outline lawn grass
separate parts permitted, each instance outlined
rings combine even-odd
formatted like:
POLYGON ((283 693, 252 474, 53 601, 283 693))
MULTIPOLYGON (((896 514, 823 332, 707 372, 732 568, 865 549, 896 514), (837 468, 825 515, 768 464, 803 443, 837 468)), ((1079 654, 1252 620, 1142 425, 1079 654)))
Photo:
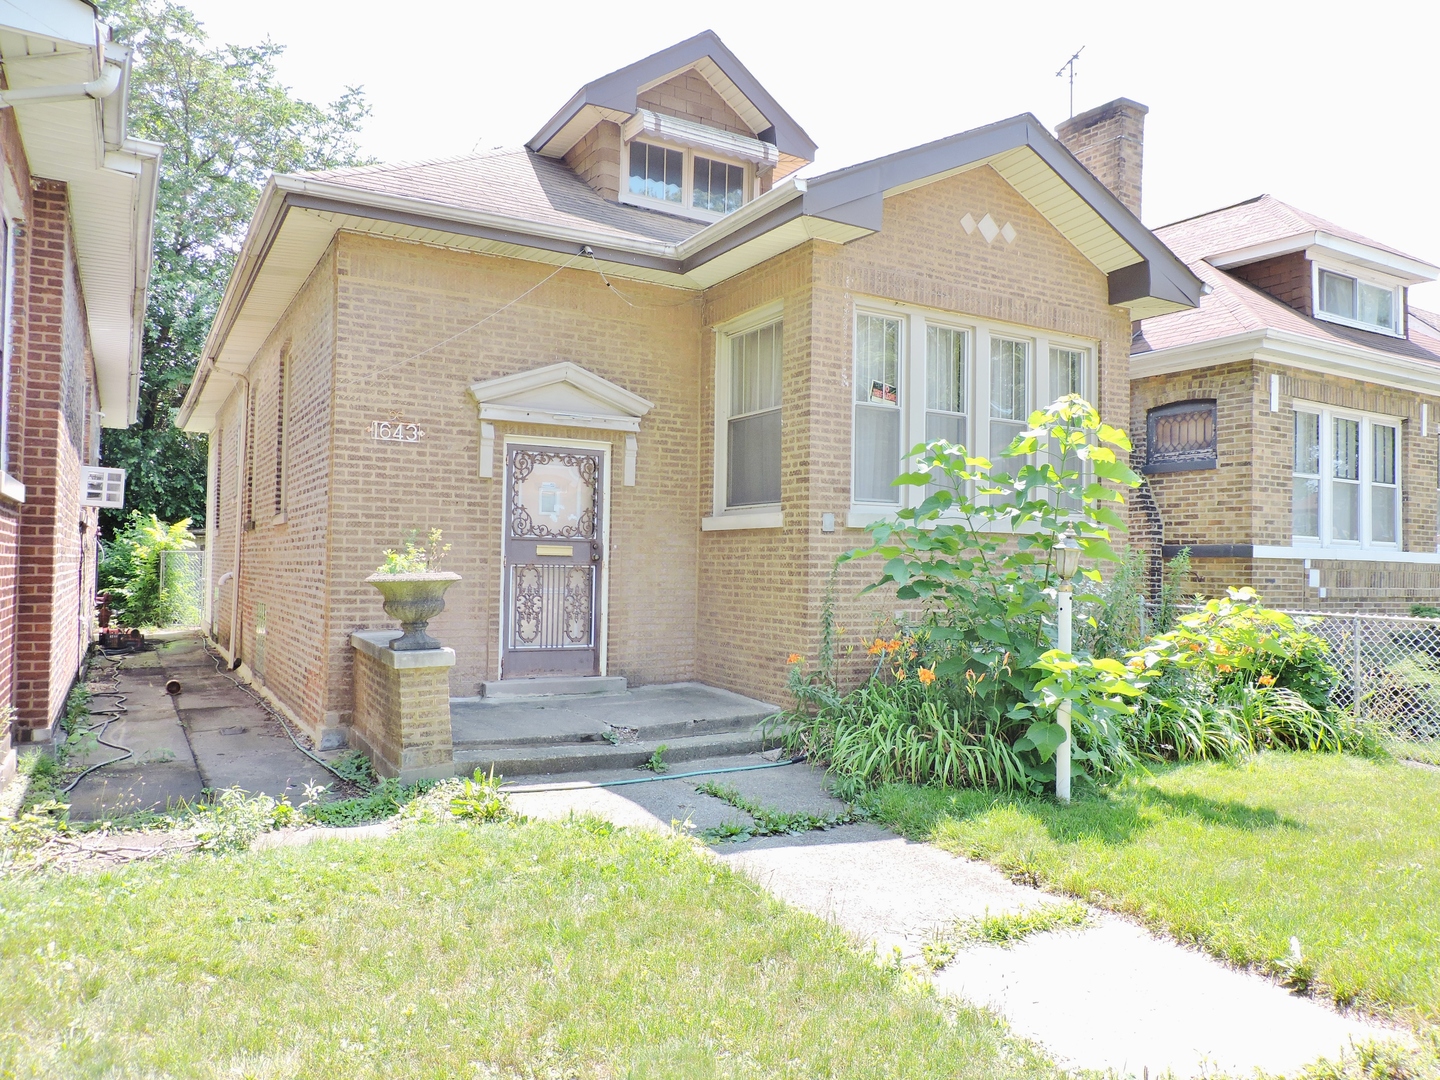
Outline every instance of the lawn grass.
POLYGON ((412 825, 388 840, 342 841, 225 856, 198 855, 99 873, 0 878, 0 1077, 684 1077, 1059 1077, 1051 1066, 986 1015, 941 1002, 909 973, 858 954, 837 929, 773 900, 753 883, 695 852, 690 841, 575 822, 486 825, 412 825))
POLYGON ((1346 1003, 1432 1026, 1440 1021, 1440 771, 1347 756, 1269 753, 1245 765, 1194 764, 1167 768, 1125 780, 1108 792, 1078 797, 1068 809, 1046 799, 893 785, 874 792, 866 805, 878 818, 911 837, 930 840, 958 854, 988 860, 1013 877, 1126 912, 1240 965, 1253 965, 1346 1003), (1290 960, 1292 936, 1300 941, 1301 963, 1290 960))

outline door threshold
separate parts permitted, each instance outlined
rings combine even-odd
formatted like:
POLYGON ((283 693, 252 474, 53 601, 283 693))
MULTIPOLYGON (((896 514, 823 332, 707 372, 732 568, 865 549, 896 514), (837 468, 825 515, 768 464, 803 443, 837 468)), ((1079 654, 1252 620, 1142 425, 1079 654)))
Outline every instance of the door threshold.
POLYGON ((617 676, 552 676, 516 678, 485 682, 481 684, 481 697, 485 700, 513 700, 551 696, 573 696, 624 693, 627 688, 626 678, 617 676))

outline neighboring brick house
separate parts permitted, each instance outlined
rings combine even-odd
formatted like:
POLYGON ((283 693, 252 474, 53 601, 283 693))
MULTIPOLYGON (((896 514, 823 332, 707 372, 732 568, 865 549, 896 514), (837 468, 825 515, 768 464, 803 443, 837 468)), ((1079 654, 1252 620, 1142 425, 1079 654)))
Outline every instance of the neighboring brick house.
POLYGON ((1440 556, 1437 552, 1440 414, 1440 316, 1408 306, 1408 286, 1437 279, 1440 268, 1265 196, 1158 229, 1157 233, 1208 285, 1199 307, 1138 322, 1131 361, 1134 456, 1148 476, 1145 531, 1167 556, 1189 546, 1196 581, 1209 592, 1231 585, 1252 585, 1271 603, 1292 607, 1403 612, 1411 605, 1440 603, 1440 556))
MULTIPOLYGON (((1129 414, 1128 356, 1132 319, 1193 307, 1201 284, 1090 171, 1028 114, 807 180, 793 174, 815 156, 810 138, 713 34, 705 33, 584 86, 526 147, 453 160, 277 177, 266 188, 179 421, 211 436, 209 625, 218 643, 326 747, 352 739, 354 630, 392 626, 366 576, 405 529, 443 528, 460 581, 432 630, 457 652, 450 693, 469 698, 503 680, 551 675, 620 676, 635 684, 697 680, 774 700, 781 696, 788 652, 813 652, 833 559, 866 539, 860 528, 911 496, 890 485, 909 446, 941 434, 987 451, 1008 444, 1031 408, 1078 389, 1113 419, 1129 414)), ((869 569, 848 566, 839 587, 841 622, 858 638, 884 610, 855 596, 869 569)), ((1115 155, 1091 149, 1093 170, 1119 169, 1115 155)))
POLYGON ((90 5, 73 0, 19 0, 0 15, 0 263, 0 305, 4 308, 0 366, 0 703, 13 706, 17 718, 10 736, 0 735, 0 774, 14 764, 13 742, 49 742, 91 638, 99 492, 87 492, 85 467, 98 465, 100 426, 121 427, 133 422, 138 399, 141 330, 149 271, 159 147, 127 137, 124 112, 131 51, 113 43, 90 5))

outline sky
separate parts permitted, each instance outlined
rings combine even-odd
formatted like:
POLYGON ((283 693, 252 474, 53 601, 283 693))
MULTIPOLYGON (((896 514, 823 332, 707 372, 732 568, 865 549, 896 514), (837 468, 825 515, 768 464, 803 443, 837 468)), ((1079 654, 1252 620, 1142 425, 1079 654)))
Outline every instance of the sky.
MULTIPOLYGON (((1145 134, 1143 220, 1154 227, 1266 193, 1429 262, 1440 264, 1440 4, 1402 0, 1373 9, 1333 0, 1223 2, 997 3, 731 1, 712 9, 618 2, 418 0, 408 4, 287 0, 187 0, 214 40, 246 45, 268 38, 287 47, 278 65, 281 78, 303 99, 328 103, 350 85, 362 86, 374 111, 361 136, 363 151, 383 161, 424 160, 525 143, 583 83, 705 29, 713 29, 819 146, 817 161, 801 176, 834 169, 1028 111, 1052 129, 1069 115, 1069 83, 1055 72, 1079 49, 1074 90, 1076 112, 1125 95, 1150 107, 1145 134)), ((1440 282, 1412 288, 1411 303, 1440 311, 1440 282)))

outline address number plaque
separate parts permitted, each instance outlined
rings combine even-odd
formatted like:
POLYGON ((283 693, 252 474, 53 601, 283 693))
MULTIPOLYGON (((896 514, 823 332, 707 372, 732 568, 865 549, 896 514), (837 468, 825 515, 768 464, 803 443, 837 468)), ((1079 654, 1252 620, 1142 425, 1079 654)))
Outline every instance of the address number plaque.
POLYGON ((384 421, 380 420, 371 420, 369 427, 370 436, 377 441, 404 442, 418 442, 423 438, 425 433, 417 424, 403 422, 395 420, 384 421))

